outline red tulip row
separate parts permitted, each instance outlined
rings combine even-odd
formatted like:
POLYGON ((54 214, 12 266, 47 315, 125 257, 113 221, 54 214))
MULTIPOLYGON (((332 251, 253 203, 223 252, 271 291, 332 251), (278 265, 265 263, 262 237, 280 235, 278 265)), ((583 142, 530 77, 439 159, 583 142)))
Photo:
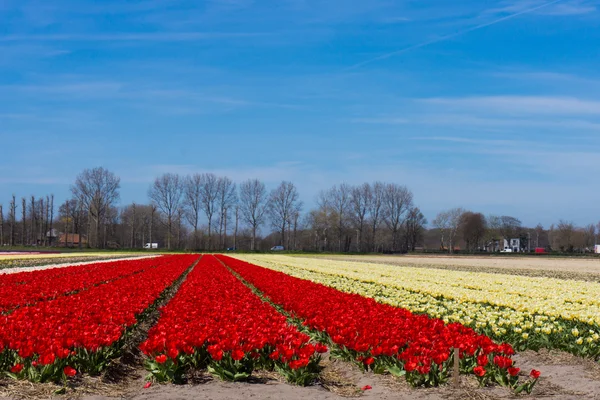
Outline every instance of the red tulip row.
POLYGON ((43 270, 0 275, 0 314, 18 307, 32 304, 38 301, 52 299, 58 296, 82 290, 101 283, 110 281, 131 275, 161 263, 161 258, 146 259, 105 262, 61 268, 54 268, 43 270))
POLYGON ((229 271, 213 256, 206 255, 188 276, 176 295, 162 310, 158 324, 150 330, 148 340, 141 345, 141 350, 152 358, 147 365, 156 381, 181 381, 186 371, 191 368, 207 368, 210 372, 226 380, 234 381, 247 379, 255 368, 276 369, 290 381, 300 384, 310 384, 318 370, 319 354, 327 351, 326 346, 309 344, 310 338, 286 322, 286 318, 258 297, 229 271))
MULTIPOLYGON (((199 258, 195 255, 162 256, 141 272, 68 296, 60 296, 53 300, 43 301, 31 306, 26 306, 19 308, 9 315, 0 316, 0 371, 10 370, 14 375, 36 381, 58 380, 74 370, 94 374, 100 372, 111 358, 118 354, 118 343, 128 328, 137 322, 136 318, 151 306, 160 296, 165 289, 171 285, 199 258)), ((137 261, 127 261, 135 265, 137 261)))
POLYGON ((514 367, 511 356, 515 353, 509 344, 495 344, 489 337, 477 334, 472 329, 456 323, 445 325, 441 320, 422 315, 416 315, 407 310, 393 307, 359 295, 344 293, 332 288, 254 265, 226 256, 217 256, 228 266, 292 316, 301 320, 304 325, 317 332, 335 346, 339 355, 358 362, 363 368, 381 372, 388 371, 397 375, 405 375, 409 383, 418 386, 435 386, 448 380, 451 370, 453 348, 458 348, 460 352, 460 367, 462 372, 475 374, 482 380, 492 380, 512 387, 517 390, 531 390, 536 378, 523 384, 516 381, 519 370, 514 367))

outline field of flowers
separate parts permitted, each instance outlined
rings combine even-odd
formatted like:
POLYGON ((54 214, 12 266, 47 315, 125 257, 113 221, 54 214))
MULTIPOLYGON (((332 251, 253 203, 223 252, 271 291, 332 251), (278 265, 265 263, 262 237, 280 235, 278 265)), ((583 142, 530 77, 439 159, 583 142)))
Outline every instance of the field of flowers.
POLYGON ((348 293, 355 293, 373 298, 377 301, 442 319, 445 323, 458 322, 496 340, 511 343, 517 350, 548 348, 560 349, 579 355, 596 358, 600 355, 600 284, 595 282, 525 277, 519 276, 384 265, 380 264, 268 255, 244 255, 237 258, 297 277, 320 283, 348 293))
POLYGON ((212 373, 225 380, 235 381, 248 379, 255 369, 276 369, 291 382, 305 384, 314 381, 314 375, 318 372, 319 354, 328 351, 325 346, 311 344, 308 336, 299 332, 296 327, 288 324, 285 317, 263 301, 231 273, 213 256, 204 256, 188 277, 176 295, 162 311, 162 315, 157 325, 150 330, 148 340, 140 346, 144 352, 154 358, 150 363, 149 368, 156 379, 162 381, 179 381, 187 369, 207 367, 212 373))
POLYGON ((15 268, 23 268, 66 263, 73 264, 92 261, 116 259, 131 257, 135 257, 135 254, 127 253, 50 253, 28 254, 19 253, 13 254, 0 252, 0 271, 15 268))
POLYGON ((165 256, 149 260, 135 260, 89 269, 76 267, 0 276, 2 292, 7 287, 6 296, 14 295, 14 285, 25 287, 30 285, 38 287, 45 291, 41 297, 32 292, 22 302, 18 299, 8 301, 10 309, 5 308, 0 317, 0 371, 6 371, 17 379, 22 378, 41 382, 60 379, 83 372, 98 374, 106 367, 108 361, 118 355, 119 341, 142 313, 155 302, 162 292, 187 270, 199 256, 165 256), (53 279, 60 283, 53 289, 53 279))
POLYGON ((217 256, 229 267, 292 317, 311 330, 317 338, 335 347, 339 355, 351 361, 356 361, 366 370, 370 369, 377 373, 388 372, 397 376, 404 376, 409 384, 416 386, 437 386, 448 381, 453 360, 453 349, 460 349, 460 372, 475 374, 482 383, 493 382, 513 388, 517 392, 531 390, 540 374, 535 370, 531 372, 531 380, 519 380, 520 369, 515 366, 511 357, 515 352, 511 345, 494 343, 488 336, 478 334, 472 329, 458 323, 445 324, 442 320, 424 315, 417 315, 405 309, 388 306, 361 295, 344 293, 335 289, 303 279, 299 279, 284 273, 263 268, 241 260, 225 256, 217 256))
MULTIPOLYGON (((535 326, 509 335, 481 324, 481 315, 493 315, 486 307, 506 312, 500 293, 493 295, 482 277, 468 286, 466 280, 445 276, 455 296, 444 298, 434 278, 424 273, 402 274, 408 282, 404 286, 392 270, 365 268, 355 264, 329 266, 315 260, 257 255, 234 258, 222 255, 166 255, 153 258, 124 260, 0 275, 0 374, 19 380, 35 382, 66 382, 82 375, 101 375, 130 343, 141 351, 148 381, 182 383, 198 372, 207 373, 226 381, 246 381, 259 371, 269 371, 296 385, 304 386, 319 382, 323 357, 330 356, 353 363, 363 370, 394 375, 414 387, 444 385, 458 371, 479 381, 481 385, 498 384, 519 392, 530 392, 538 380, 539 371, 521 371, 513 359, 515 350, 513 334, 522 339, 515 341, 521 346, 528 331, 534 337, 535 326), (486 291, 498 304, 485 303, 469 298, 470 291, 486 291), (471 306, 457 310, 463 303, 471 306), (133 343, 131 337, 142 338, 133 343)), ((550 314, 551 299, 547 296, 539 300, 549 315, 538 315, 542 330, 552 322, 559 333, 565 316, 550 314)), ((573 314, 571 323, 593 326, 597 320, 579 321, 585 310, 576 304, 565 310, 573 314)), ((595 305, 594 300, 584 296, 586 286, 579 289, 578 304, 595 305)), ((506 295, 533 294, 520 284, 506 295)), ((524 306, 511 311, 519 315, 531 315, 531 309, 524 306)), ((513 321, 507 317, 501 328, 506 333, 513 321)), ((534 290, 544 290, 543 281, 534 290)), ((574 328, 568 334, 575 337, 574 328)))

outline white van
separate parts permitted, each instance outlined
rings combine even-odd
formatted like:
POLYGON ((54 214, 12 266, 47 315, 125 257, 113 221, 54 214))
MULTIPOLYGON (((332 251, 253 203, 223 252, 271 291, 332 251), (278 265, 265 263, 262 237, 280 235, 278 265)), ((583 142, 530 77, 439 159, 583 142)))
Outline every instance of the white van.
POLYGON ((147 243, 144 245, 144 249, 158 249, 158 243, 147 243))

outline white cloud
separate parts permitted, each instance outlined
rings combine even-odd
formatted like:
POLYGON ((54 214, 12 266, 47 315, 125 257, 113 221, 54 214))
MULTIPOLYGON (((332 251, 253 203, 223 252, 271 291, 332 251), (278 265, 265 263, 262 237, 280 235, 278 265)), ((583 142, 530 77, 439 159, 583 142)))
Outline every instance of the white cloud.
POLYGON ((99 33, 92 34, 78 33, 50 34, 42 35, 24 34, 26 35, 15 34, 0 36, 0 42, 20 42, 24 41, 28 42, 65 41, 111 42, 118 41, 151 41, 174 42, 239 38, 252 38, 270 35, 270 33, 258 32, 158 32, 136 33, 124 33, 109 33, 105 34, 99 33))
POLYGON ((420 100, 421 102, 432 105, 439 105, 451 108, 464 109, 484 110, 495 113, 528 114, 571 115, 596 115, 600 116, 600 101, 582 99, 574 97, 532 96, 515 96, 483 96, 448 98, 430 98, 420 100))
POLYGON ((534 7, 541 6, 545 4, 552 3, 535 11, 535 14, 553 16, 571 16, 588 14, 597 11, 596 5, 592 2, 583 0, 557 1, 550 2, 543 0, 523 0, 516 1, 513 0, 509 1, 505 1, 501 7, 491 9, 486 12, 490 14, 497 14, 516 13, 534 7))

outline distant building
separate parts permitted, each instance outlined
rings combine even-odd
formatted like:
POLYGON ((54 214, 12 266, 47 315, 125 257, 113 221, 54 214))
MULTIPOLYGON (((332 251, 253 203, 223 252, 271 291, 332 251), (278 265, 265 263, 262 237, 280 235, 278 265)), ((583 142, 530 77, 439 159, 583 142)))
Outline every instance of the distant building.
POLYGON ((515 239, 510 239, 510 241, 506 241, 508 240, 504 239, 504 246, 503 250, 506 251, 510 250, 510 252, 522 252, 523 250, 521 246, 521 240, 518 238, 514 238, 515 239))
POLYGON ((81 246, 86 246, 88 242, 87 243, 87 239, 85 235, 73 234, 67 234, 61 233, 59 239, 58 245, 61 246, 65 246, 65 243, 67 246, 71 246, 75 247, 79 246, 81 240, 81 246))

